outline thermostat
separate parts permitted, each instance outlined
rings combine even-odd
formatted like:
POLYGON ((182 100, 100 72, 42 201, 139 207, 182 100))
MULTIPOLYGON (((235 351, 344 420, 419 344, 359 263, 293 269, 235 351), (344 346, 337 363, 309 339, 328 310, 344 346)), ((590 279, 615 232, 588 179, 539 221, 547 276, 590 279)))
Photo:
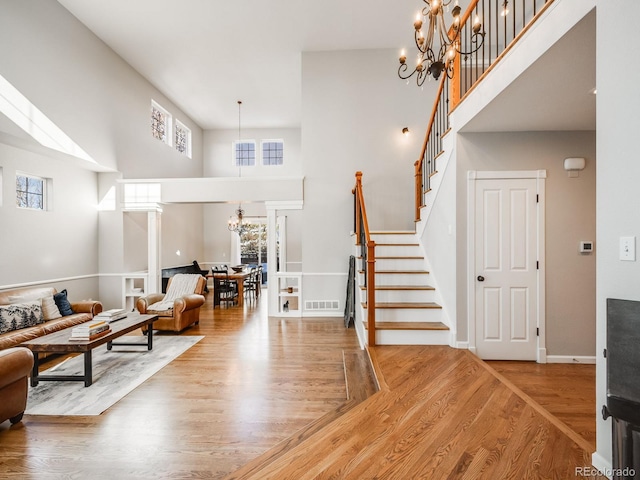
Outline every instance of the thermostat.
POLYGON ((580 250, 579 248, 580 253, 591 253, 593 250, 593 242, 591 241, 581 241, 580 244, 580 250))

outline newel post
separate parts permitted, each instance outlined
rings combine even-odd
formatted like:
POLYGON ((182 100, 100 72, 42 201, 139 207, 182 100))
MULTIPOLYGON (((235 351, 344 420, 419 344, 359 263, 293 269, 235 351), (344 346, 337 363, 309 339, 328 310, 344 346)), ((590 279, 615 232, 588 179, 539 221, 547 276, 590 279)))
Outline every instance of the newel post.
POLYGON ((375 241, 371 241, 367 243, 367 314, 368 336, 368 346, 375 346, 376 342, 376 334, 375 327, 376 329, 375 314, 375 241))

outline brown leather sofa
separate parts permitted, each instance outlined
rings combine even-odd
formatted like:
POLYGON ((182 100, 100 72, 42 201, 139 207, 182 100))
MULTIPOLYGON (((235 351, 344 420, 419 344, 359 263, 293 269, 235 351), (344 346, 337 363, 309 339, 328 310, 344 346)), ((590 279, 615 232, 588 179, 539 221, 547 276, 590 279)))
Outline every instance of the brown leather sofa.
MULTIPOLYGON (((70 302, 74 314, 47 321, 38 325, 7 332, 0 334, 0 350, 16 346, 26 341, 69 327, 74 326, 92 319, 94 315, 102 312, 102 304, 98 301, 84 301, 82 302, 70 302)), ((19 297, 36 297, 53 296, 57 291, 51 287, 34 287, 32 288, 26 288, 7 290, 0 292, 0 305, 6 305, 12 303, 12 298, 19 297)))
MULTIPOLYGON (((192 325, 199 323, 199 319, 200 307, 206 302, 203 293, 206 282, 206 277, 200 277, 197 282, 195 293, 182 296, 174 301, 173 310, 161 311, 148 310, 149 306, 162 300, 166 294, 159 293, 147 295, 138 299, 136 305, 137 310, 142 314, 154 314, 159 316, 158 320, 154 322, 153 326, 154 330, 179 332, 192 325)), ((168 288, 172 279, 169 279, 167 287, 168 288)))
POLYGON ((0 403, 0 424, 9 419, 12 424, 20 422, 26 409, 28 389, 28 377, 33 365, 33 354, 29 349, 22 347, 16 347, 3 350, 0 350, 0 397, 2 400, 0 403))

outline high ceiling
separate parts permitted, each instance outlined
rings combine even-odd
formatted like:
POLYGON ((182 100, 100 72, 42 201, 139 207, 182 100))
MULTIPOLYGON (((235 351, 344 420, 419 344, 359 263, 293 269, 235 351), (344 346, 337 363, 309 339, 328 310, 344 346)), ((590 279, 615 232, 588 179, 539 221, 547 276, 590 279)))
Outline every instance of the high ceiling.
POLYGON ((243 109, 243 123, 247 128, 282 127, 299 127, 301 120, 301 51, 370 49, 411 47, 413 18, 423 4, 420 0, 369 1, 365 0, 324 0, 314 3, 304 0, 108 0, 57 0, 140 73, 181 108, 204 129, 233 128, 237 123, 237 99, 252 107, 243 109))

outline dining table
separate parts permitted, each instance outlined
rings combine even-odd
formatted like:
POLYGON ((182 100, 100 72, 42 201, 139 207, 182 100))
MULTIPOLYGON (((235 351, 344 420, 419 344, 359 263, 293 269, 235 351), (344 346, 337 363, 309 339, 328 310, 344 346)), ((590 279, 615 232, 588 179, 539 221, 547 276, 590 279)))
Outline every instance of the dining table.
MULTIPOLYGON (((228 273, 223 271, 219 272, 215 272, 211 274, 206 275, 207 278, 227 278, 230 280, 234 280, 237 282, 238 290, 238 306, 244 306, 244 280, 250 276, 250 270, 245 268, 241 271, 237 272, 233 270, 229 270, 228 273)), ((214 283, 214 290, 215 288, 215 281, 214 283)))

